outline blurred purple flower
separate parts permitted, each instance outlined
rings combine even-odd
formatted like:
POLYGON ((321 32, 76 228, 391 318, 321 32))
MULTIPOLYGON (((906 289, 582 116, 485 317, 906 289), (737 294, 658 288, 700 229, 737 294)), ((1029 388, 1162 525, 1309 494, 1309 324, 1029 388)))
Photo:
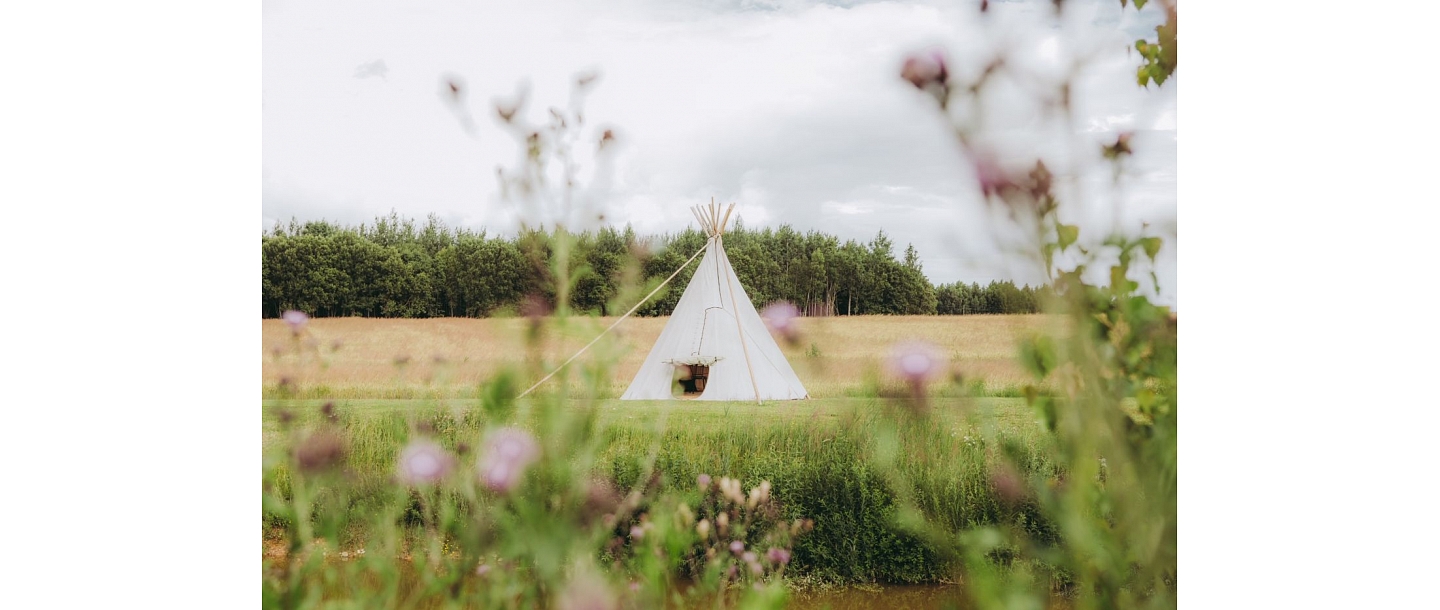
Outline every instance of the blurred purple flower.
POLYGON ((325 470, 337 464, 344 459, 346 452, 346 444, 344 439, 335 432, 328 430, 321 430, 310 435, 295 448, 295 458, 301 470, 307 472, 317 472, 325 470))
POLYGON ((697 478, 697 483, 698 487, 702 490, 706 490, 710 487, 711 481, 711 477, 707 474, 701 473, 697 478))
POLYGON ((416 440, 409 444, 400 454, 398 460, 399 478, 402 483, 409 485, 423 485, 435 483, 448 476, 454 466, 454 459, 441 447, 432 441, 426 440, 416 440))
POLYGON ((937 50, 926 52, 916 53, 906 58, 902 67, 901 76, 915 86, 922 89, 927 85, 933 83, 943 84, 948 76, 948 72, 944 55, 937 50))
POLYGON ((914 54, 906 58, 902 67, 901 76, 916 87, 922 90, 933 84, 943 87, 948 79, 947 63, 943 54, 938 49, 914 54))
POLYGON ((798 318, 800 313, 796 306, 788 302, 783 301, 769 304, 760 314, 772 332, 791 342, 795 341, 798 337, 798 318))
POLYGON ((643 539, 645 530, 639 526, 633 526, 630 530, 630 537, 634 540, 638 541, 643 539))
POLYGON ((976 156, 973 161, 973 169, 983 195, 987 197, 994 195, 1004 195, 1016 187, 1014 180, 1008 176, 993 156, 983 153, 976 156))
POLYGON ((285 323, 289 326, 292 331, 297 334, 305 327, 309 320, 309 316, 303 312, 296 310, 288 310, 283 313, 282 318, 285 323))
POLYGON ((768 560, 776 564, 788 564, 790 557, 790 552, 786 549, 775 547, 768 550, 766 555, 768 560))
POLYGON ((743 553, 742 560, 748 563, 752 563, 756 561, 758 557, 754 552, 748 551, 743 553))
POLYGON ((737 555, 741 554, 744 550, 745 546, 743 542, 739 540, 735 540, 728 546, 731 552, 737 555))
POLYGON ((934 346, 926 342, 920 341, 913 341, 896 345, 892 352, 890 367, 893 373, 899 377, 913 384, 923 383, 938 374, 941 368, 940 357, 934 346))
POLYGON ((525 469, 539 457, 540 448, 537 442, 530 433, 519 428, 507 427, 492 432, 485 440, 485 450, 477 463, 481 482, 494 491, 504 493, 513 489, 523 476, 525 469))

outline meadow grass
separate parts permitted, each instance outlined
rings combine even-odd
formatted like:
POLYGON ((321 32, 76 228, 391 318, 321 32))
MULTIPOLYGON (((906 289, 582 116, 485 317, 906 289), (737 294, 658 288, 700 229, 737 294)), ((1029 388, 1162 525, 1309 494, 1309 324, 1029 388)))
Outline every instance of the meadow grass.
MULTIPOLYGON (((303 338, 276 320, 263 321, 262 435, 265 448, 284 447, 296 430, 333 420, 346 438, 348 476, 379 499, 393 483, 397 453, 420 434, 469 460, 486 427, 514 423, 534 428, 544 404, 561 404, 571 419, 592 421, 599 438, 596 456, 582 467, 619 488, 632 488, 652 474, 663 490, 692 488, 699 474, 738 477, 748 487, 768 479, 787 518, 814 519, 815 529, 797 541, 792 579, 820 583, 915 583, 944 581, 954 574, 953 558, 943 556, 908 525, 900 506, 916 506, 928 522, 953 532, 988 524, 1022 527, 1044 537, 1047 528, 1032 507, 1001 501, 992 476, 1002 444, 1025 457, 1025 474, 1046 477, 1056 474, 1046 452, 1049 439, 1024 399, 1011 397, 1028 378, 1015 356, 1021 337, 1050 329, 1052 317, 1018 316, 805 318, 799 343, 781 346, 813 398, 795 402, 618 401, 666 318, 627 320, 615 342, 602 342, 567 374, 539 390, 550 397, 561 390, 569 399, 559 401, 520 399, 504 414, 484 407, 495 376, 506 371, 522 385, 590 340, 610 320, 589 318, 567 320, 537 342, 528 341, 529 320, 512 318, 404 320, 312 319, 303 338), (939 375, 926 389, 929 414, 924 420, 907 417, 909 389, 887 379, 882 368, 892 345, 917 338, 930 342, 949 360, 949 375, 939 375), (900 479, 876 467, 877 452, 885 452, 903 475, 900 479), (609 375, 588 375, 586 359, 605 359, 609 375)), ((371 508, 363 492, 347 509, 359 514, 371 508)), ((277 525, 266 515, 265 535, 273 535, 277 525)))
MULTIPOLYGON (((945 581, 954 568, 919 536, 899 525, 896 485, 873 466, 877 442, 887 429, 896 440, 897 464, 911 482, 905 492, 932 522, 951 530, 997 523, 1044 529, 1027 506, 1008 506, 997 497, 991 481, 996 440, 1016 445, 1032 456, 1029 471, 1046 477, 1054 467, 1044 458, 1046 437, 1023 398, 934 399, 930 405, 934 417, 909 426, 895 412, 909 407, 882 399, 829 398, 764 404, 685 401, 569 401, 570 416, 591 417, 600 436, 598 457, 588 468, 621 489, 635 487, 652 467, 662 489, 691 488, 700 474, 737 477, 748 487, 768 479, 787 519, 813 518, 816 529, 797 542, 793 577, 817 583, 917 583, 945 581)), ((265 445, 280 443, 289 428, 322 422, 326 403, 348 439, 347 465, 361 488, 374 488, 377 495, 391 483, 398 451, 420 430, 460 454, 477 444, 486 426, 498 423, 476 400, 264 400, 265 445)), ((507 420, 527 422, 537 417, 529 400, 521 400, 507 420)), ((351 510, 367 510, 363 498, 351 510)))

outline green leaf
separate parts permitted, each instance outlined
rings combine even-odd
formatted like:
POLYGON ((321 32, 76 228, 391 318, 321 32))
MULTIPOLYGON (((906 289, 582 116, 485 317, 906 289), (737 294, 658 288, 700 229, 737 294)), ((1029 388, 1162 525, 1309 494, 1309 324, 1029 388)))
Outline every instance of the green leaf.
POLYGON ((1158 237, 1148 237, 1140 239, 1140 244, 1149 258, 1154 261, 1162 245, 1162 240, 1158 237))
POLYGON ((1137 11, 1143 8, 1143 7, 1147 2, 1149 0, 1134 0, 1135 8, 1136 6, 1137 11))
POLYGON ((1060 248, 1062 250, 1072 244, 1078 239, 1079 227, 1074 225, 1066 225, 1057 223, 1056 229, 1060 248))

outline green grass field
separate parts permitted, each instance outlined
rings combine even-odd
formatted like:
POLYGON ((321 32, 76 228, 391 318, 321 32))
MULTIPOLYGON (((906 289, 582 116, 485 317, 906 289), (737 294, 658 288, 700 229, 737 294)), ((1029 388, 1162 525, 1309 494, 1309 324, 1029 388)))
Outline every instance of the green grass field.
MULTIPOLYGON (((644 352, 625 342, 646 341, 639 332, 597 354, 613 357, 610 375, 598 382, 583 364, 573 372, 568 400, 551 401, 557 388, 548 386, 499 413, 487 405, 485 380, 526 354, 515 320, 315 320, 308 346, 273 321, 265 321, 266 366, 262 389, 262 435, 267 450, 293 441, 292 433, 326 422, 322 410, 328 403, 345 438, 347 471, 360 489, 383 489, 393 477, 397 453, 422 432, 466 460, 489 426, 518 424, 543 434, 546 405, 560 405, 561 416, 594 421, 596 452, 585 468, 623 489, 635 486, 653 469, 664 488, 690 488, 699 474, 739 477, 747 486, 770 480, 788 518, 812 518, 817 526, 795 546, 795 578, 827 582, 927 583, 944 581, 953 571, 947 560, 898 522, 897 494, 905 493, 933 522, 955 531, 978 525, 1003 523, 1043 531, 1031 508, 1002 503, 992 486, 991 469, 1001 445, 1022 454, 1028 472, 1047 477, 1054 467, 1046 457, 1048 438, 1025 399, 992 395, 1026 379, 1015 361, 1015 340, 1046 322, 1041 316, 978 316, 962 318, 862 318, 813 321, 802 344, 786 350, 814 399, 776 402, 626 401, 616 400, 644 352), (891 344, 923 336, 950 356, 950 371, 972 376, 968 382, 943 374, 927 388, 930 418, 910 423, 895 414, 910 408, 880 371, 891 344), (890 451, 913 485, 902 491, 874 468, 876 451, 890 451), (422 353, 421 343, 437 353, 432 359, 396 361, 395 352, 422 353), (581 380, 589 377, 600 398, 588 400, 581 380), (982 370, 1001 371, 1000 381, 978 380, 982 370), (337 351, 328 348, 337 338, 343 342, 337 351)), ((520 384, 537 367, 510 369, 520 384)), ((581 319, 574 334, 579 338, 593 321, 581 319)), ((639 320, 656 333, 664 320, 639 320)), ((556 348, 546 359, 560 360, 566 355, 556 348)))

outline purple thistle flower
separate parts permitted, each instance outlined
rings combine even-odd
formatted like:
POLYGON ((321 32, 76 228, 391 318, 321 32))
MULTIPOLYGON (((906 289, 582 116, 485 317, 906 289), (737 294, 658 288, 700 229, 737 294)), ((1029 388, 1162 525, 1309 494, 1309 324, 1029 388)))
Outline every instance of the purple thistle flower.
POLYGON ((638 541, 643 539, 645 530, 639 526, 633 526, 630 530, 630 537, 634 540, 638 541))
POLYGON ((906 58, 902 66, 901 77, 916 87, 923 90, 932 84, 939 85, 943 87, 948 79, 948 71, 944 55, 938 49, 926 52, 916 53, 906 58))
POLYGON ((739 540, 735 540, 729 545, 729 549, 733 554, 740 555, 744 550, 745 546, 743 542, 739 540))
POLYGON ((790 551, 782 548, 775 547, 768 550, 766 556, 769 561, 776 564, 788 564, 790 557, 790 551))
POLYGON ((913 384, 920 384, 933 377, 938 373, 941 367, 939 354, 932 344, 921 341, 913 341, 896 345, 892 352, 890 367, 893 373, 899 377, 913 384))
POLYGON ((283 313, 282 318, 285 323, 289 326, 292 331, 297 334, 305 327, 309 320, 309 316, 303 312, 296 310, 288 310, 283 313))
POLYGON ((761 312, 761 316, 772 332, 791 342, 795 341, 798 337, 798 318, 800 313, 796 306, 786 301, 780 301, 769 305, 761 312))
POLYGON ((697 478, 697 484, 699 488, 703 491, 709 488, 711 483, 711 479, 710 475, 702 473, 697 478))
POLYGON ((398 459, 399 479, 402 483, 409 485, 423 485, 435 483, 448 476, 454 465, 454 459, 437 444, 428 440, 416 440, 409 444, 400 454, 398 459))
POLYGON ((484 451, 477 464, 481 482, 493 491, 505 493, 513 489, 523 476, 525 469, 539 457, 540 449, 538 443, 530 433, 518 428, 508 427, 494 431, 486 438, 484 451))
POLYGON ((994 156, 988 153, 978 153, 973 160, 973 169, 977 181, 984 196, 988 197, 995 195, 1003 197, 1008 194, 1013 192, 1016 187, 1016 183, 1000 165, 994 156))
POLYGON ((307 472, 320 472, 334 466, 344 459, 346 454, 346 440, 331 430, 320 430, 310 435, 295 448, 295 458, 298 463, 300 470, 307 472))

